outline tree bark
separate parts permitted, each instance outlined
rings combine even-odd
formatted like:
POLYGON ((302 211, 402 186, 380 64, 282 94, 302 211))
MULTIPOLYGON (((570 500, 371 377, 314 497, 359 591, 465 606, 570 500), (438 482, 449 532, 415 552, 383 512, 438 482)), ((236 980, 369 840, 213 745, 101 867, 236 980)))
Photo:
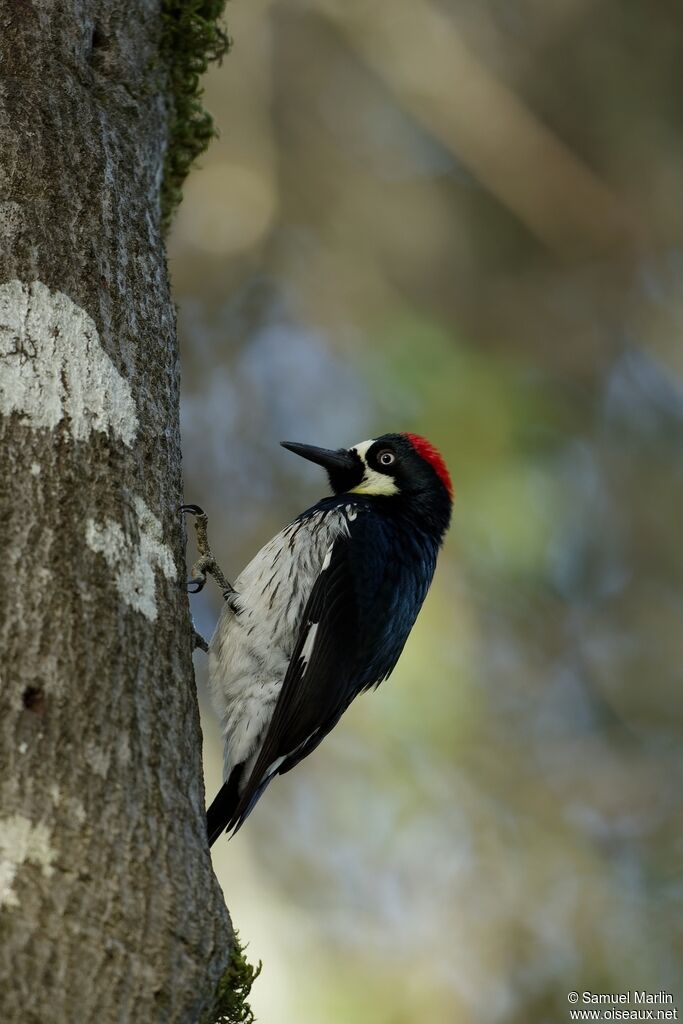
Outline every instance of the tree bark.
POLYGON ((211 865, 205 834, 200 731, 191 659, 191 627, 184 585, 183 529, 176 510, 181 498, 177 344, 160 227, 159 193, 169 119, 158 0, 7 1, 0 14, 0 487, 2 542, 0 566, 0 1019, 5 1023, 198 1021, 231 954, 230 922, 211 865))

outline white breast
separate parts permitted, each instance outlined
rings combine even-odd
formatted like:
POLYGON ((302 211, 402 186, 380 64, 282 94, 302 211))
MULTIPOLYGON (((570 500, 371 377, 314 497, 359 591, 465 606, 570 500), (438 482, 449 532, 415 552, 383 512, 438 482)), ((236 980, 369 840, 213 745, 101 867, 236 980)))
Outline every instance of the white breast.
MULTIPOLYGON (((306 602, 336 538, 346 527, 346 515, 341 509, 326 513, 316 513, 306 521, 292 523, 263 547, 235 581, 239 615, 225 603, 209 648, 209 671, 213 701, 222 723, 225 745, 224 772, 226 781, 235 765, 255 759, 275 705, 298 635, 306 602)), ((247 764, 242 778, 245 782, 251 768, 247 764)))

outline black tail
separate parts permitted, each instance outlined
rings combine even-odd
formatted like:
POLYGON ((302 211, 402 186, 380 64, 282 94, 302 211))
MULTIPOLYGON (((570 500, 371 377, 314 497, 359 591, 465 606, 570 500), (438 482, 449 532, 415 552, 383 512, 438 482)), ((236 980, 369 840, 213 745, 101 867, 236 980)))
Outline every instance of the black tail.
POLYGON ((207 830, 210 847, 224 831, 230 831, 234 836, 251 812, 262 794, 276 773, 267 776, 253 791, 249 779, 241 794, 239 789, 245 764, 240 764, 233 769, 228 782, 223 784, 207 811, 207 830))
POLYGON ((216 840, 231 824, 235 811, 240 800, 239 785, 243 770, 243 765, 239 764, 233 769, 227 782, 223 784, 207 811, 207 830, 210 847, 216 840))

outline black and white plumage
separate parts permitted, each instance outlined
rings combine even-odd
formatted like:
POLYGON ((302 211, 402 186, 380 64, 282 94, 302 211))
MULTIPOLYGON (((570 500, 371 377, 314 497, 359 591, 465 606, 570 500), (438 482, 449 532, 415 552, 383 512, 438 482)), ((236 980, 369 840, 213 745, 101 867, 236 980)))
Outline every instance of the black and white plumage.
POLYGON ((274 776, 289 771, 318 745, 358 694, 382 682, 393 670, 431 583, 439 548, 451 517, 452 491, 446 468, 436 449, 417 435, 389 434, 346 450, 328 451, 303 445, 284 444, 291 450, 326 467, 334 493, 307 510, 263 547, 240 575, 224 607, 208 650, 212 698, 221 718, 225 743, 224 784, 206 814, 210 844, 225 830, 238 829, 274 776))

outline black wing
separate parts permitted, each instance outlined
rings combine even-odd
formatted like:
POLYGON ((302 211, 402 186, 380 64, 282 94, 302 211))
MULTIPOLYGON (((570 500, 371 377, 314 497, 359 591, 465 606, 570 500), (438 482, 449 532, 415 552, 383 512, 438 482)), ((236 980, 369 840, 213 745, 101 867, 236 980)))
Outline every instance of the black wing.
POLYGON ((350 535, 341 534, 333 544, 328 567, 318 575, 305 610, 299 635, 260 754, 226 828, 238 830, 272 778, 291 769, 323 740, 358 693, 386 679, 396 663, 428 589, 436 559, 436 547, 420 545, 420 558, 416 566, 414 542, 397 537, 394 531, 377 516, 364 509, 349 525, 350 535))

